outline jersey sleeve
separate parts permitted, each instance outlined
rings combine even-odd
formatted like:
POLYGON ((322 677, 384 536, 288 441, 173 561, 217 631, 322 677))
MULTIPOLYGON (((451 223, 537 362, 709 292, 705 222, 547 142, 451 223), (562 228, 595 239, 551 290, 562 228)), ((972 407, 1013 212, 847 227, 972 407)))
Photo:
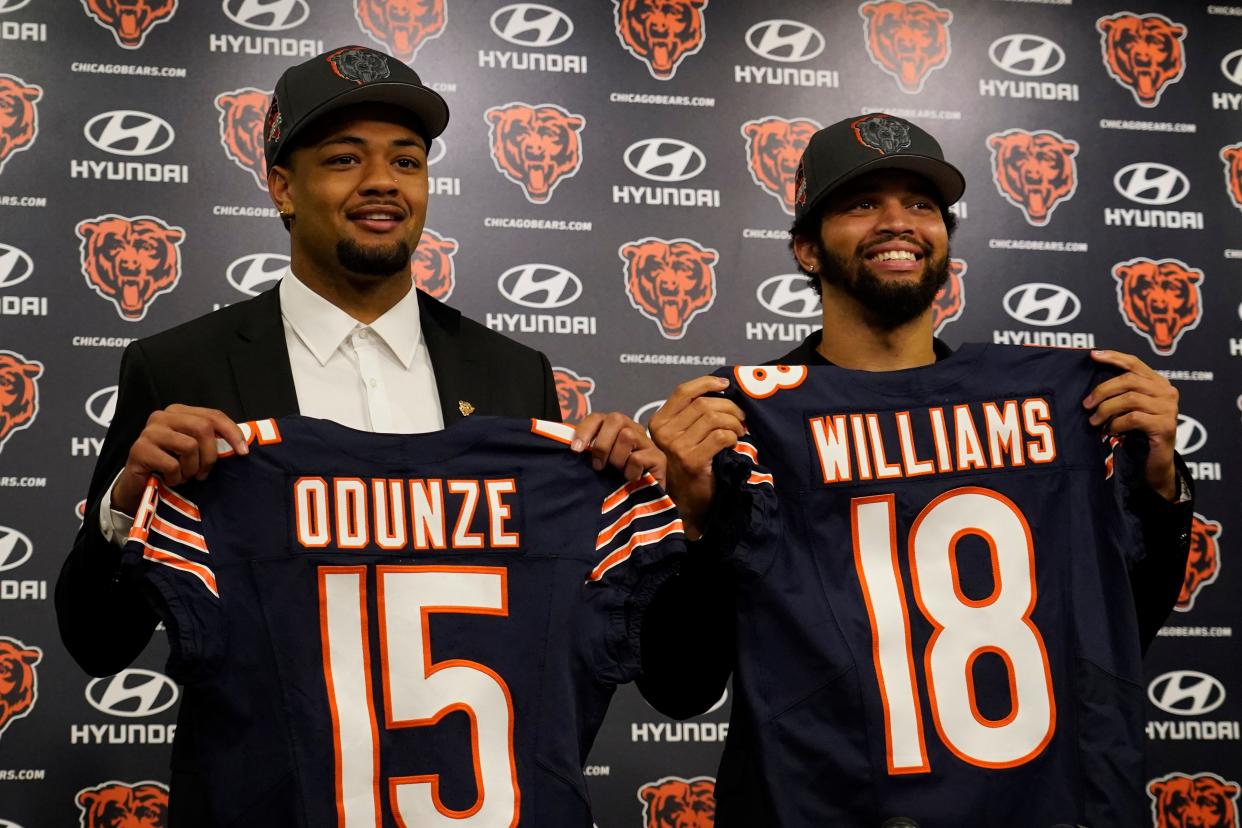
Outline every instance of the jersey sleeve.
POLYGON ((773 472, 760 462, 759 448, 748 434, 740 439, 734 447, 720 451, 713 460, 713 472, 716 478, 717 494, 705 539, 709 537, 713 551, 744 579, 762 577, 771 565, 780 531, 776 492, 777 481, 773 472))
POLYGON ((642 618, 659 586, 675 572, 685 552, 684 530, 676 506, 650 474, 645 474, 637 480, 620 485, 605 496, 599 508, 598 529, 595 539, 595 562, 585 582, 586 596, 579 622, 593 629, 583 639, 597 642, 602 638, 605 646, 590 646, 584 656, 593 662, 593 671, 602 680, 612 683, 629 682, 640 672, 642 618))
POLYGON ((153 475, 145 490, 123 553, 123 566, 127 576, 138 582, 166 624, 170 647, 169 672, 176 680, 188 683, 209 656, 207 645, 216 638, 213 631, 220 608, 220 589, 203 523, 203 515, 191 485, 175 491, 153 475))

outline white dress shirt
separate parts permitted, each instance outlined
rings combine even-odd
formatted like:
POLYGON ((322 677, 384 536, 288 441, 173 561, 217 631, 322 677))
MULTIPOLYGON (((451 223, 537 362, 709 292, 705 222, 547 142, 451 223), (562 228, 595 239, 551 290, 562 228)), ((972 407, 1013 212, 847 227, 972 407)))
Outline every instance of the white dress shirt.
MULTIPOLYGON (((366 326, 313 291, 287 270, 278 288, 286 343, 300 414, 328 420, 365 432, 416 433, 442 429, 444 425, 434 373, 421 328, 416 290, 411 289, 405 297, 372 323, 366 326)), ((100 523, 104 536, 119 547, 124 544, 134 518, 111 508, 111 485, 101 500, 100 523)))

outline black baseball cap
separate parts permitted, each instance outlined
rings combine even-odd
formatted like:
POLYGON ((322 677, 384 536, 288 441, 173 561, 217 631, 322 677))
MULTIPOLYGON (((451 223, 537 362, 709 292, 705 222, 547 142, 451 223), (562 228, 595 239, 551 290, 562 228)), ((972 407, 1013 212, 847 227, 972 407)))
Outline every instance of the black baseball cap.
POLYGON ((299 133, 321 117, 346 106, 362 103, 384 103, 407 110, 417 118, 420 127, 419 132, 428 144, 445 130, 449 116, 447 104, 440 95, 423 85, 418 74, 406 64, 382 52, 364 46, 345 46, 330 51, 287 69, 277 82, 264 126, 265 158, 269 168, 279 162, 282 152, 299 133))
POLYGON ((965 181, 961 172, 946 161, 939 143, 926 131, 909 121, 882 113, 871 113, 840 121, 818 131, 812 136, 803 153, 795 177, 795 221, 799 222, 813 211, 829 194, 842 185, 864 174, 881 169, 907 170, 925 177, 934 185, 946 206, 957 202, 964 192, 965 181))

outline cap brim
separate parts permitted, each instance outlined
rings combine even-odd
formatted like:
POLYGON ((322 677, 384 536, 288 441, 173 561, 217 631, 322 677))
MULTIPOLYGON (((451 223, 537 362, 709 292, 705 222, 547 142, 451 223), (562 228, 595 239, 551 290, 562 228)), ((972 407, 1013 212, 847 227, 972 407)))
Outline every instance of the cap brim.
POLYGON ((906 170, 922 176, 930 181, 940 194, 946 206, 954 204, 962 197, 965 187, 965 178, 959 170, 947 162, 930 156, 906 154, 880 156, 851 170, 822 189, 821 194, 805 208, 804 214, 808 214, 839 187, 861 176, 880 169, 893 169, 906 170))
POLYGON ((440 95, 428 88, 406 83, 392 83, 376 82, 362 85, 355 89, 348 90, 322 103, 299 121, 286 135, 280 146, 280 154, 284 153, 298 135, 308 127, 333 111, 351 105, 366 103, 388 104, 408 111, 416 117, 422 126, 424 137, 430 140, 442 134, 449 120, 449 111, 446 103, 440 95))

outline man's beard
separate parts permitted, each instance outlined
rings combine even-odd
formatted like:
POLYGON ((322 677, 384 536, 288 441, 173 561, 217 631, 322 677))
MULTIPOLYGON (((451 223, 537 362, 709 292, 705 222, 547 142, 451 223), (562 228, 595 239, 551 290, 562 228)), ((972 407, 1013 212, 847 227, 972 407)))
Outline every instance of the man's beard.
POLYGON ((821 265, 820 276, 826 284, 836 287, 859 303, 863 308, 870 323, 882 329, 891 331, 914 320, 930 308, 937 294, 949 279, 949 257, 948 252, 939 260, 931 260, 928 248, 924 245, 924 271, 918 282, 913 284, 885 280, 874 273, 860 254, 856 265, 851 271, 850 262, 827 251, 820 243, 818 253, 821 265))
POLYGON ((355 274, 370 276, 390 276, 403 270, 409 272, 412 252, 409 244, 405 240, 385 245, 362 245, 352 240, 339 240, 336 246, 337 259, 343 268, 355 274))

